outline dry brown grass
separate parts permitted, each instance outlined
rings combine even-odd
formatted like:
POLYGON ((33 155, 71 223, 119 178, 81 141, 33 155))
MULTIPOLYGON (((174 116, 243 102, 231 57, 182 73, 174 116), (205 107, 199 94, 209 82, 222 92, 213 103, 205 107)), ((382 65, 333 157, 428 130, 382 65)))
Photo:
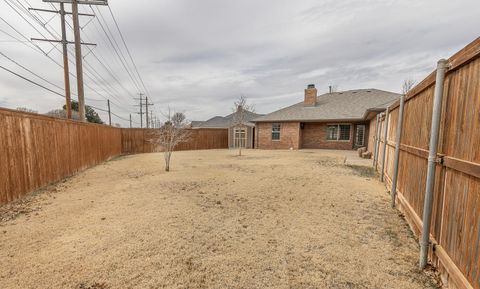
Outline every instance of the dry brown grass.
POLYGON ((0 288, 379 288, 436 288, 431 278, 417 270, 418 246, 398 212, 389 208, 389 198, 384 187, 366 170, 343 165, 344 158, 340 153, 319 151, 246 151, 244 157, 232 157, 237 152, 221 150, 174 153, 171 173, 163 172, 163 154, 149 154, 125 157, 90 169, 58 186, 57 191, 31 203, 40 208, 33 213, 6 219, 0 223, 0 288))

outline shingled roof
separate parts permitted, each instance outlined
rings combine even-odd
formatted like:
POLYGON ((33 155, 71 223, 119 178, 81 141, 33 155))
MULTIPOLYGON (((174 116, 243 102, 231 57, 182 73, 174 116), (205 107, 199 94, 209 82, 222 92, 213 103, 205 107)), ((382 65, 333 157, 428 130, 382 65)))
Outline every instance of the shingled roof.
POLYGON ((290 121, 303 121, 307 122, 318 121, 356 121, 365 120, 370 111, 383 111, 388 106, 400 97, 400 94, 390 92, 376 89, 359 89, 347 91, 328 93, 318 96, 316 106, 305 106, 303 101, 288 107, 276 111, 253 120, 255 122, 290 121))
MULTIPOLYGON (((233 113, 229 115, 224 117, 220 116, 216 116, 195 126, 197 128, 228 128, 232 126, 233 118, 234 114, 233 113)), ((263 116, 263 115, 247 111, 246 114, 246 119, 249 123, 254 119, 263 116)))

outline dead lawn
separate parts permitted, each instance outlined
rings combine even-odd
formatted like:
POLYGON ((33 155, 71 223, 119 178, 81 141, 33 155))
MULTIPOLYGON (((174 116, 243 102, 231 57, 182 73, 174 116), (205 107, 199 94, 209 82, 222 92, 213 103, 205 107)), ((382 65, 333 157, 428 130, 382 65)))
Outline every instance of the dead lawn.
POLYGON ((397 211, 389 208, 389 198, 383 185, 377 181, 370 170, 358 166, 344 165, 343 153, 327 151, 245 151, 246 157, 234 157, 234 151, 217 150, 212 151, 180 152, 173 155, 172 173, 163 172, 163 154, 149 154, 123 157, 88 170, 52 188, 47 192, 24 200, 19 204, 0 207, 0 288, 266 288, 435 288, 432 278, 417 270, 418 247, 406 224, 397 211))

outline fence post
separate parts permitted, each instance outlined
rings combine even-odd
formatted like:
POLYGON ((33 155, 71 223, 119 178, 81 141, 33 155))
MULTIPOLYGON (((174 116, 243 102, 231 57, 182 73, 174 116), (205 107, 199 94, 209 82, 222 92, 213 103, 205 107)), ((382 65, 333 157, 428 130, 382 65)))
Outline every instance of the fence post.
POLYGON ((420 258, 419 263, 420 269, 424 269, 427 263, 430 237, 430 225, 433 201, 433 193, 435 178, 438 139, 440 124, 441 111, 442 105, 443 89, 447 60, 442 59, 437 62, 436 80, 433 103, 432 120, 430 134, 430 138, 428 162, 426 186, 425 197, 424 201, 423 222, 421 245, 420 258))
POLYGON ((375 133, 374 138, 374 145, 373 160, 373 164, 375 167, 377 159, 378 141, 377 143, 378 136, 378 132, 379 118, 379 114, 377 114, 376 117, 375 133))
POLYGON ((378 115, 379 121, 378 121, 377 144, 376 158, 375 167, 375 171, 378 171, 378 161, 380 148, 381 132, 381 127, 382 123, 381 118, 382 118, 382 114, 380 114, 378 115))
POLYGON ((403 119, 405 99, 405 95, 400 96, 400 104, 398 118, 396 137, 395 153, 394 166, 394 170, 392 178, 391 201, 391 205, 393 209, 395 206, 395 201, 397 189, 397 184, 398 172, 400 152, 401 138, 402 131, 403 125, 403 119))
POLYGON ((385 113, 385 117, 384 124, 385 122, 384 135, 383 153, 382 160, 382 165, 381 178, 381 182, 384 182, 385 168, 386 157, 386 153, 388 137, 388 133, 389 115, 389 109, 388 106, 385 113))

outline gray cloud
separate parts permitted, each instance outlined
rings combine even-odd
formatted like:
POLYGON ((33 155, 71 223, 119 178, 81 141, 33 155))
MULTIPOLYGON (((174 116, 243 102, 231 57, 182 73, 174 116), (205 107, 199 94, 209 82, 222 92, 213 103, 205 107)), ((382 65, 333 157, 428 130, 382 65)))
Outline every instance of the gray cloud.
MULTIPOLYGON (((473 0, 466 0, 461 3, 446 0, 414 1, 375 0, 361 1, 346 0, 342 1, 280 1, 187 0, 183 1, 165 0, 155 1, 139 0, 134 2, 117 0, 110 3, 153 100, 158 114, 169 106, 186 112, 190 119, 203 120, 215 115, 224 115, 230 113, 233 101, 241 94, 246 95, 255 106, 258 112, 265 113, 302 100, 304 86, 314 82, 322 93, 332 84, 347 89, 371 87, 399 92, 402 80, 408 77, 420 80, 433 70, 437 59, 449 56, 479 36, 476 27, 480 27, 480 2, 473 0)), ((126 93, 91 55, 85 58, 115 89, 116 102, 125 107, 117 113, 125 117, 136 108, 132 97, 138 92, 104 37, 95 21, 84 29, 85 38, 98 43, 96 53, 104 58, 127 89, 126 93)), ((11 106, 27 106, 43 111, 61 104, 62 100, 0 72, 1 104, 11 106)), ((29 48, 18 49, 19 43, 6 45, 0 42, 0 50, 9 52, 18 59, 23 59, 32 69, 62 86, 62 70, 29 48)), ((9 8, 1 6, 0 14, 19 26, 33 37, 35 32, 22 24, 9 8)), ((94 105, 105 107, 103 97, 87 89, 88 95, 94 105)), ((103 89, 87 79, 91 86, 107 97, 110 88, 103 89)), ((107 19, 108 14, 106 8, 100 8, 107 19)), ((59 59, 59 54, 54 51, 51 56, 59 59)), ((9 38, 0 33, 0 40, 9 38)), ((0 63, 6 64, 5 59, 0 59, 0 63)), ((0 29, 6 29, 1 22, 0 29)))

